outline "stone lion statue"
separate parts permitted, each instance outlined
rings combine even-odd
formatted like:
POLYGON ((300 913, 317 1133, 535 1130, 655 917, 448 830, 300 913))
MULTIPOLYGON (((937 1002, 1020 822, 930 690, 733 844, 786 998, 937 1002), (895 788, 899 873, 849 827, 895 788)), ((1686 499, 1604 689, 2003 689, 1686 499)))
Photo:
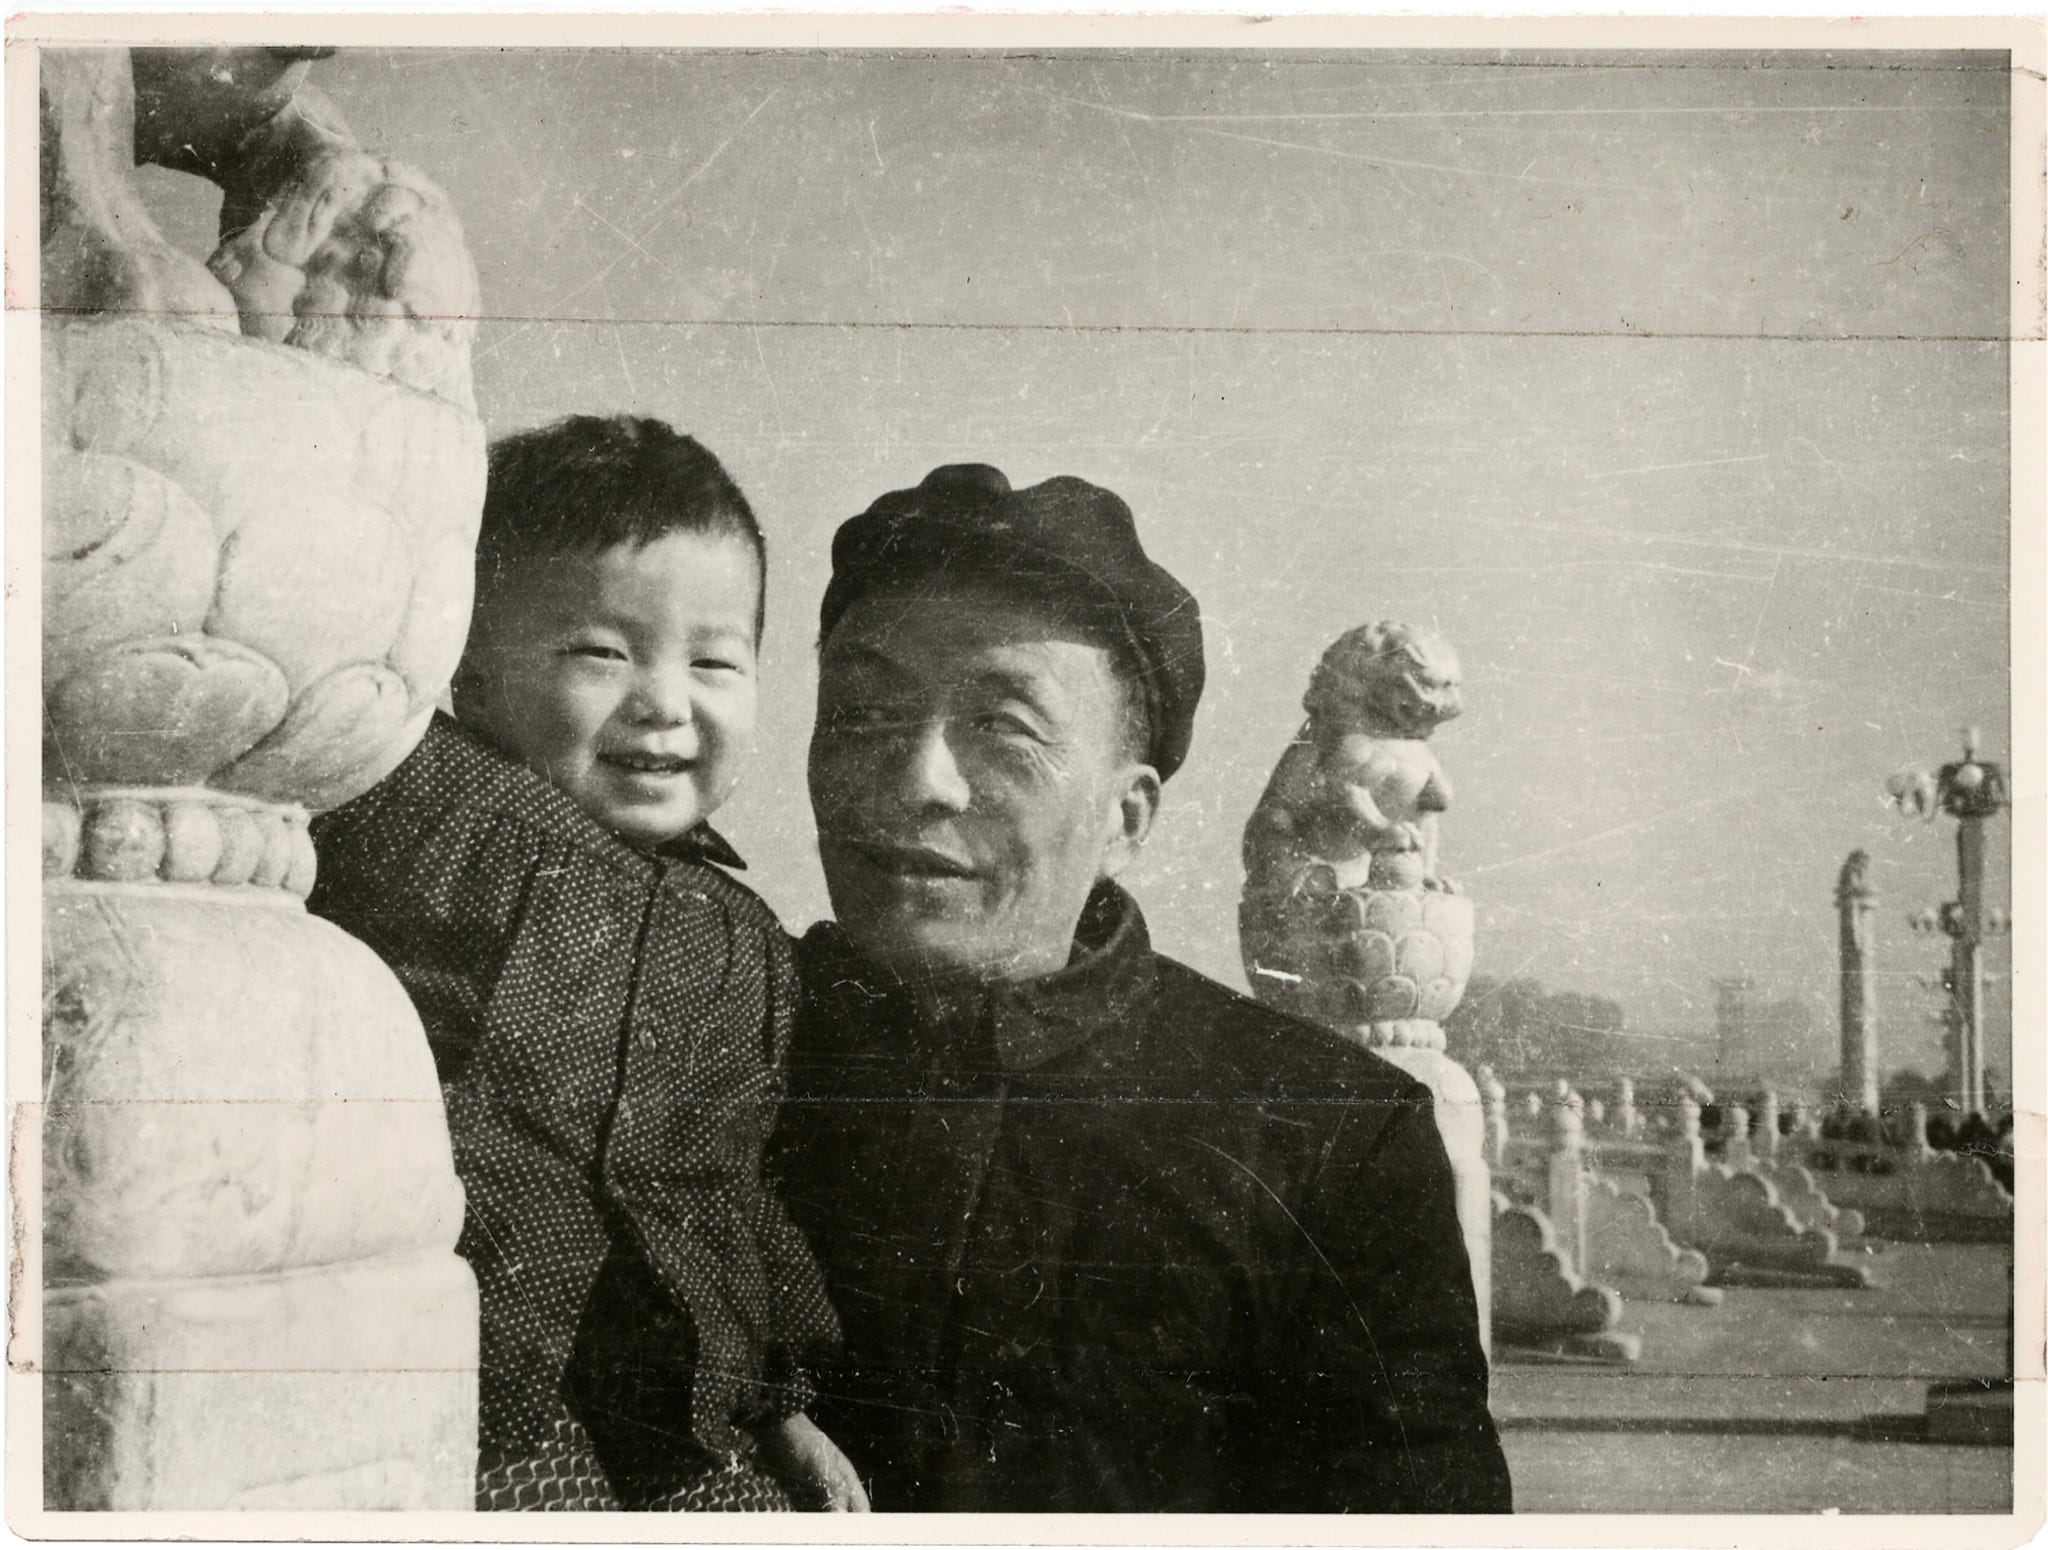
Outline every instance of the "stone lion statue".
POLYGON ((41 62, 43 305, 54 313, 167 317, 292 345, 389 377, 473 411, 468 353, 479 305, 477 277, 449 200, 423 174, 363 150, 333 105, 303 81, 310 61, 328 49, 259 48, 53 49, 41 62), (172 247, 143 206, 132 174, 145 161, 208 178, 223 189, 221 245, 206 265, 172 247))
POLYGON ((244 333, 354 364, 474 410, 469 358, 479 300, 476 274, 451 205, 439 187, 406 163, 382 159, 344 140, 319 135, 310 117, 298 119, 287 150, 265 158, 276 179, 244 224, 227 232, 207 267, 233 293, 244 333))
POLYGON ((1317 861, 1333 868, 1337 887, 1452 889, 1437 868, 1437 816, 1451 805, 1451 786, 1427 740, 1437 726, 1462 712, 1461 672, 1456 654, 1439 636, 1398 623, 1380 622, 1353 629, 1328 648, 1315 669, 1303 703, 1308 719, 1281 760, 1246 830, 1244 859, 1248 874, 1255 877, 1317 861))

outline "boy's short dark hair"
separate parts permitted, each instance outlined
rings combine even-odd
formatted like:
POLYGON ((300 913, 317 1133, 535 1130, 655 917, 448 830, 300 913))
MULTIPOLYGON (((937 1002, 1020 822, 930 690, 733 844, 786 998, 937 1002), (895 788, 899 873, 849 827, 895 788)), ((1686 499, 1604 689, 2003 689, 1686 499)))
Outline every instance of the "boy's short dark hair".
POLYGON ((558 555, 587 554, 625 545, 638 548, 679 531, 746 541, 754 553, 758 578, 755 632, 758 641, 765 616, 766 541, 747 499, 716 457, 695 439, 649 417, 572 415, 546 426, 505 436, 490 444, 488 480, 477 549, 479 593, 510 563, 558 555))

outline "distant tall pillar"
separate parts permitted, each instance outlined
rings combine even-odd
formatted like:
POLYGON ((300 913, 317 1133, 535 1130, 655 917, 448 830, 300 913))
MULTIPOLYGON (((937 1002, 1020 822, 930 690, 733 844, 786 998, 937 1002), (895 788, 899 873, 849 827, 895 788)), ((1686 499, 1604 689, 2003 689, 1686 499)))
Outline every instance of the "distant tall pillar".
POLYGON ((1942 982, 1947 993, 1948 1067, 1945 1084, 1951 1099, 1964 1114, 1981 1113, 1986 1106, 1982 949, 1986 937, 2009 929, 2003 910, 1987 910, 1984 899, 1985 823, 2010 804, 2004 767, 1979 757, 1977 729, 1965 728, 1962 760, 1943 766, 1937 777, 1910 771, 1891 782, 1893 795, 1906 810, 1930 819, 1942 811, 1957 820, 1958 897, 1935 911, 1924 911, 1913 920, 1916 929, 1937 930, 1951 938, 1951 960, 1942 982))
POLYGON ((1878 1109, 1880 1073, 1876 1037, 1875 984, 1871 969, 1872 920, 1877 894, 1868 877, 1869 856, 1859 848, 1849 855, 1841 870, 1836 891, 1839 920, 1841 1087, 1843 1094, 1863 1112, 1874 1113, 1878 1109))
POLYGON ((1984 825, 1988 813, 1972 807, 1958 813, 1957 841, 1959 893, 1951 929, 1952 1047, 1949 1083, 1965 1114, 1981 1114, 1986 1108, 1982 949, 1987 923, 1983 901, 1984 825))

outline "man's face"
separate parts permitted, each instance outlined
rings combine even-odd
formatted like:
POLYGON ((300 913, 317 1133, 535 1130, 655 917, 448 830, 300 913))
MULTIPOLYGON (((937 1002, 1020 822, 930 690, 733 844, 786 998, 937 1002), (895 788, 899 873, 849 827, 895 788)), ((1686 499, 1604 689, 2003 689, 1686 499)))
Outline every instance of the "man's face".
POLYGON ((754 625, 759 578, 751 545, 735 537, 683 531, 640 546, 517 561, 481 598, 455 687, 459 719, 567 793, 592 818, 633 844, 654 845, 681 836, 725 800, 736 780, 739 756, 753 729, 756 688, 754 625))
POLYGON ((988 982, 1036 977, 1065 965, 1082 908, 1096 880, 1119 870, 1143 839, 1157 801, 1158 777, 1124 750, 1124 700, 1108 650, 1058 621, 1056 612, 979 587, 958 584, 933 591, 881 590, 852 603, 821 647, 818 716, 810 751, 809 781, 825 874, 836 919, 863 953, 907 977, 988 982))

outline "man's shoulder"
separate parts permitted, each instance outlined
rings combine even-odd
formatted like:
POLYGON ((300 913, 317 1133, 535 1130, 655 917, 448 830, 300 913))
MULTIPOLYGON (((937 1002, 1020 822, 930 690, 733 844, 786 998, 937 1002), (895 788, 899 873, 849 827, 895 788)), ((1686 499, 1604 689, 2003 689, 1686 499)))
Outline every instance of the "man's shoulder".
POLYGON ((819 966, 825 954, 828 940, 832 930, 831 923, 822 919, 813 922, 800 932, 790 932, 792 945, 799 964, 810 971, 819 966))
POLYGON ((819 919, 798 933, 788 934, 801 983, 807 997, 816 997, 835 987, 842 990, 860 988, 862 977, 854 966, 852 954, 844 934, 832 920, 819 919))
POLYGON ((1429 1088, 1392 1063, 1319 1024, 1266 1005, 1174 959, 1155 954, 1156 986, 1148 1023, 1153 1036, 1171 1038, 1183 1045, 1190 1070, 1280 1096, 1296 1094, 1338 1095, 1408 1103, 1429 1099, 1429 1088))

